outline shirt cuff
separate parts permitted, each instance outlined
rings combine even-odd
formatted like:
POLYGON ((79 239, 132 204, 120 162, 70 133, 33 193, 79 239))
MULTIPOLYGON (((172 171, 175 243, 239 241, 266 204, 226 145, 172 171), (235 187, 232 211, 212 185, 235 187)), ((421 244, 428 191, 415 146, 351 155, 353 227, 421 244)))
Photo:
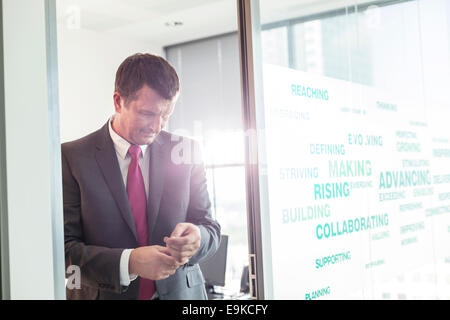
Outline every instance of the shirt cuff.
POLYGON ((137 275, 131 274, 129 274, 129 260, 131 252, 134 249, 126 249, 122 251, 122 252, 120 260, 120 282, 121 286, 129 286, 131 282, 137 278, 137 275))

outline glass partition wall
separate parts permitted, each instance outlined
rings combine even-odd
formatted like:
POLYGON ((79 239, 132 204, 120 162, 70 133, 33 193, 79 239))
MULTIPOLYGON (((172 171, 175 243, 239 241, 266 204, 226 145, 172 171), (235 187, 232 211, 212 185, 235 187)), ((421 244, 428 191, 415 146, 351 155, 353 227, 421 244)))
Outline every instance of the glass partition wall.
POLYGON ((253 53, 250 70, 254 79, 254 114, 248 115, 255 121, 258 149, 258 208, 249 213, 259 220, 253 239, 260 239, 256 252, 262 259, 256 273, 260 286, 257 297, 275 299, 450 299, 450 170, 450 133, 448 126, 450 103, 446 88, 450 85, 450 3, 444 0, 426 1, 339 1, 251 0, 251 32, 253 39, 248 47, 253 53))
POLYGON ((207 174, 208 189, 212 205, 212 214, 222 226, 222 233, 229 236, 225 286, 216 288, 227 299, 240 296, 240 279, 248 262, 245 192, 244 153, 240 99, 239 64, 236 10, 236 2, 227 0, 154 1, 106 0, 57 0, 58 28, 59 80, 61 113, 61 142, 67 142, 81 137, 101 127, 114 112, 112 97, 114 89, 114 75, 121 62, 128 56, 137 52, 148 52, 164 56, 176 69, 181 81, 181 94, 168 124, 168 131, 195 138, 202 145, 207 174))

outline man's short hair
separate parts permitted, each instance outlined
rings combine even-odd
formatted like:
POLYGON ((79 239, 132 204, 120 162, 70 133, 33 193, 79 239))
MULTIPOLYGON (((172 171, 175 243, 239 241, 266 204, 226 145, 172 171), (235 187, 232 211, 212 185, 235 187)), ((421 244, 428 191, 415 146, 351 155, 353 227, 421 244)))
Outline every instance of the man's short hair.
POLYGON ((175 70, 168 61, 159 56, 147 53, 137 53, 123 60, 116 73, 115 86, 115 91, 119 93, 125 100, 135 99, 137 91, 146 85, 153 89, 164 99, 171 100, 177 95, 180 89, 180 85, 178 76, 175 70))

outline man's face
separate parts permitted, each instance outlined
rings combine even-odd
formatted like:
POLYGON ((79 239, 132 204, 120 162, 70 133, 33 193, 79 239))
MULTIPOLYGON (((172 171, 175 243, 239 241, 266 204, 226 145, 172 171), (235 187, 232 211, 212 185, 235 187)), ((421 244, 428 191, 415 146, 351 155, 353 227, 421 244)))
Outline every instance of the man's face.
POLYGON ((125 105, 125 101, 116 91, 114 94, 114 101, 116 113, 113 124, 113 129, 122 137, 132 144, 143 145, 152 143, 163 128, 167 122, 172 112, 177 99, 169 100, 163 99, 155 90, 145 85, 136 93, 136 98, 127 100, 125 105))

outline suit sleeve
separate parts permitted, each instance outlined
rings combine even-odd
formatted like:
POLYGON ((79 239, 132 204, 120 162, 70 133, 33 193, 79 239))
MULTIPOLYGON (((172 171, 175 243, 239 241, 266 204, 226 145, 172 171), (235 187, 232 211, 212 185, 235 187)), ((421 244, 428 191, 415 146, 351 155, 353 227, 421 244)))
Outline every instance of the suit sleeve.
MULTIPOLYGON (((211 217, 211 204, 207 188, 206 174, 203 162, 199 161, 194 161, 191 172, 190 191, 190 197, 187 216, 188 217, 188 221, 198 226, 201 234, 201 242, 200 247, 193 257, 189 260, 189 264, 193 265, 214 254, 219 247, 221 234, 221 228, 218 222, 211 217)), ((194 150, 199 150, 199 145, 194 141, 194 150)))
POLYGON ((115 249, 98 246, 88 245, 84 243, 81 212, 81 198, 79 185, 74 177, 73 173, 63 147, 62 152, 63 201, 64 211, 64 226, 65 258, 66 268, 71 265, 79 266, 81 275, 81 285, 113 292, 120 293, 124 289, 120 284, 120 259, 123 249, 115 249))

